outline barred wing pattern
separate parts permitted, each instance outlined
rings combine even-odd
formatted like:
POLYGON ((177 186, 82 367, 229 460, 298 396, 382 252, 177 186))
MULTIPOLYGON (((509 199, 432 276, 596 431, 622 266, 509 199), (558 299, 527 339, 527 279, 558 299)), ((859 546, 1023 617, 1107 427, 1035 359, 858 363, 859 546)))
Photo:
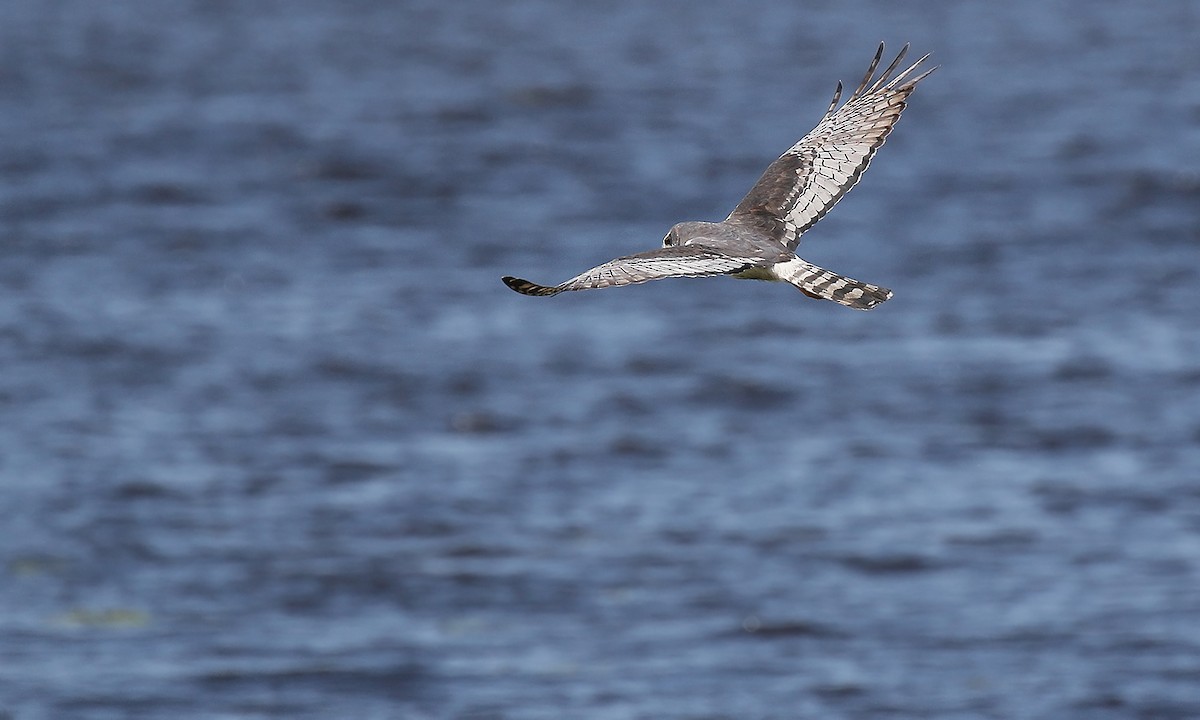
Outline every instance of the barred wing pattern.
POLYGON ((556 286, 543 286, 523 279, 507 276, 501 278, 508 287, 522 294, 538 296, 556 295, 560 292, 644 283, 648 281, 672 277, 701 277, 725 274, 740 271, 764 262, 764 257, 735 257, 711 248, 695 245, 667 247, 617 258, 589 270, 556 286))
POLYGON ((793 251, 799 243, 801 234, 824 216, 857 182, 897 121, 917 83, 931 73, 936 67, 906 81, 908 76, 930 56, 926 55, 893 77, 894 72, 908 50, 907 43, 879 78, 873 78, 885 48, 881 43, 863 81, 841 108, 836 108, 842 93, 842 84, 838 85, 828 111, 817 126, 768 167, 762 176, 726 220, 760 227, 793 251))

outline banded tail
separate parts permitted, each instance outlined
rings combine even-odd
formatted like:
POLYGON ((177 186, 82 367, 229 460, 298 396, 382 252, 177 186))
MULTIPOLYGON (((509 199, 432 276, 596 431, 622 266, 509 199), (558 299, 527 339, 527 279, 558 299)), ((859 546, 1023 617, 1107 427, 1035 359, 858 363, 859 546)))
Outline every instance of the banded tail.
POLYGON ((854 309, 869 310, 891 298, 893 294, 891 290, 843 276, 807 262, 798 257, 777 265, 773 269, 779 278, 793 285, 810 297, 829 300, 854 309))

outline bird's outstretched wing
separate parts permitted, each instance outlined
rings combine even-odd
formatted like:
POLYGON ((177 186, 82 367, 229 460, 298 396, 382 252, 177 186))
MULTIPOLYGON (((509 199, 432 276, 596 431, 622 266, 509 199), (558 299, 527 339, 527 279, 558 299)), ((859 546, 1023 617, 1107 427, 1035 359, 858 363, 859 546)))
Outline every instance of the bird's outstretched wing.
POLYGON ((516 277, 506 276, 501 279, 512 290, 526 295, 547 296, 569 291, 635 284, 670 277, 702 277, 737 272, 763 262, 765 258, 732 256, 714 249, 696 245, 666 247, 618 258, 602 264, 556 286, 543 286, 516 277))
POLYGON ((879 78, 874 77, 884 50, 882 42, 861 84, 841 107, 836 108, 843 92, 840 82, 827 112, 817 126, 770 165, 727 220, 756 226, 770 233, 792 251, 799 243, 800 235, 815 223, 855 185, 876 151, 881 146, 905 107, 906 101, 918 82, 930 74, 936 67, 909 79, 905 79, 930 56, 924 56, 898 74, 892 76, 908 49, 907 43, 879 78))

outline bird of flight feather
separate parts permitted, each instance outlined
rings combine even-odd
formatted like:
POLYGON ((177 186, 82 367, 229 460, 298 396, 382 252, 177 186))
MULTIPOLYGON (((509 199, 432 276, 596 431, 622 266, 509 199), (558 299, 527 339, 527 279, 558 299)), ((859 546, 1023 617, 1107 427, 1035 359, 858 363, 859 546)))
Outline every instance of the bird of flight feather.
POLYGON ((720 222, 684 222, 673 226, 658 249, 617 258, 590 269, 556 286, 546 286, 506 275, 501 280, 514 291, 532 296, 548 296, 569 291, 635 284, 665 278, 728 275, 738 278, 788 282, 810 297, 829 300, 855 309, 868 310, 893 297, 889 289, 855 280, 809 263, 794 254, 803 233, 822 218, 857 182, 899 118, 913 89, 937 67, 913 76, 929 54, 896 73, 908 49, 907 43, 882 73, 875 76, 885 47, 881 43, 860 85, 839 108, 843 85, 839 82, 828 110, 816 127, 774 161, 728 217, 720 222))

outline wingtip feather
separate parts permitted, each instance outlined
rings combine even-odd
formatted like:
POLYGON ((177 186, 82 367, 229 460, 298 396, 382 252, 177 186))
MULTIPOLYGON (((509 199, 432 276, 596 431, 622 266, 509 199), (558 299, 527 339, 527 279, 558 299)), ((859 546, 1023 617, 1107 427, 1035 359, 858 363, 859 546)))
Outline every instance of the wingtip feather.
POLYGON ((557 294, 562 291, 560 288, 543 286, 523 279, 510 276, 503 276, 501 279, 510 289, 521 294, 532 296, 549 296, 557 294))
POLYGON ((844 89, 841 81, 838 81, 837 85, 828 109, 825 115, 826 118, 832 115, 835 111, 844 89))
MULTIPOLYGON (((901 49, 896 56, 874 83, 868 90, 868 94, 876 92, 888 82, 892 74, 906 55, 910 47, 907 42, 901 49)), ((911 67, 906 72, 911 71, 911 67)))
POLYGON ((849 100, 853 100, 861 95, 870 83, 873 76, 882 58, 885 46, 883 41, 881 41, 871 63, 868 68, 860 84, 852 94, 849 100))
MULTIPOLYGON (((914 87, 921 81, 940 68, 940 66, 934 66, 903 84, 902 88, 909 88, 914 87)), ((927 54, 922 60, 930 56, 927 54)))

